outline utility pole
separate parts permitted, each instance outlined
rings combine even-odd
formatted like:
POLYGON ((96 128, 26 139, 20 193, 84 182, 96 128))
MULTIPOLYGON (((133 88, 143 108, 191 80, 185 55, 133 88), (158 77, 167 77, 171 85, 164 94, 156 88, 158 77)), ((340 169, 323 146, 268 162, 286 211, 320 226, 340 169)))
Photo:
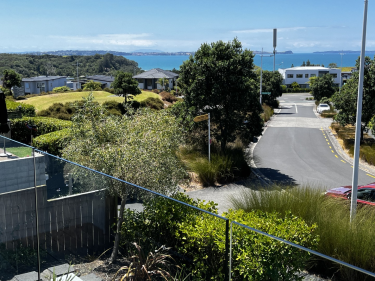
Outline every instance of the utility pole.
POLYGON ((78 89, 79 85, 79 64, 78 59, 76 63, 77 71, 76 69, 77 75, 77 84, 76 91, 78 89))
POLYGON ((358 88, 357 109, 356 122, 355 137, 355 141, 353 170, 352 187, 351 197, 350 220, 351 223, 354 219, 356 214, 357 202, 358 177, 359 160, 360 144, 360 135, 362 128, 361 120, 362 114, 362 101, 363 91, 364 69, 365 48, 366 40, 367 14, 368 0, 365 0, 364 9, 363 26, 362 41, 362 45, 360 59, 360 64, 358 88))
POLYGON ((341 80, 340 78, 340 84, 339 93, 341 93, 342 83, 342 60, 344 53, 340 53, 341 57, 341 78, 340 76, 341 80))
POLYGON ((275 71, 275 61, 276 53, 277 37, 277 29, 273 29, 273 49, 274 47, 273 53, 274 57, 273 68, 274 73, 275 71))

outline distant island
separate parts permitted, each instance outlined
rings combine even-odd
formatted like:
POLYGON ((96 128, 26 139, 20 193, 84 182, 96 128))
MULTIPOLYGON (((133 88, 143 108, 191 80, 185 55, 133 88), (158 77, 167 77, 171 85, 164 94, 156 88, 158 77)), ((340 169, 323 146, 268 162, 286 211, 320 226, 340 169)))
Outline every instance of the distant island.
MULTIPOLYGON (((36 52, 27 52, 13 53, 16 54, 41 55, 69 56, 92 56, 97 54, 104 55, 108 53, 119 56, 187 56, 194 55, 196 52, 164 52, 156 50, 151 50, 146 52, 146 49, 142 50, 138 50, 131 52, 124 52, 105 50, 60 50, 56 51, 36 52)), ((277 52, 277 54, 293 54, 293 51, 285 51, 283 52, 277 52)), ((254 54, 261 54, 261 51, 253 51, 254 54)), ((263 54, 271 54, 274 52, 265 52, 264 50, 263 54)))
POLYGON ((57 51, 35 52, 28 52, 16 53, 18 54, 41 55, 46 55, 69 56, 92 56, 97 54, 102 55, 104 55, 108 53, 118 56, 149 56, 151 55, 156 56, 154 55, 161 56, 187 56, 192 55, 196 52, 161 52, 157 51, 147 52, 141 52, 137 51, 133 52, 124 52, 105 50, 61 50, 57 51))
MULTIPOLYGON (((352 53, 356 54, 360 54, 360 51, 343 50, 341 51, 320 51, 314 52, 312 53, 325 54, 341 54, 339 53, 348 54, 352 53)), ((375 51, 366 51, 366 53, 375 53, 375 51)))

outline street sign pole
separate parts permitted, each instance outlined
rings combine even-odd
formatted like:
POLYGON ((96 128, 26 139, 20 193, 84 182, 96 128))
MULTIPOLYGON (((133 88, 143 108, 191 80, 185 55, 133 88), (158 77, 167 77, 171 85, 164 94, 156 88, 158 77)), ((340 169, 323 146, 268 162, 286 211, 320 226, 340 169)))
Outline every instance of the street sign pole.
POLYGON ((210 113, 208 113, 208 153, 209 163, 210 161, 210 146, 211 142, 210 135, 210 113))
POLYGON ((263 53, 263 49, 262 47, 261 62, 260 77, 260 105, 262 105, 262 65, 263 53))
POLYGON ((363 84, 364 76, 364 60, 365 52, 366 36, 367 16, 367 12, 368 0, 365 0, 364 14, 363 23, 362 46, 360 58, 360 66, 358 87, 357 110, 356 123, 355 138, 354 159, 353 168, 352 189, 351 198, 350 221, 352 222, 354 219, 356 214, 357 202, 358 177, 359 160, 360 144, 360 136, 362 124, 361 125, 362 107, 363 84))

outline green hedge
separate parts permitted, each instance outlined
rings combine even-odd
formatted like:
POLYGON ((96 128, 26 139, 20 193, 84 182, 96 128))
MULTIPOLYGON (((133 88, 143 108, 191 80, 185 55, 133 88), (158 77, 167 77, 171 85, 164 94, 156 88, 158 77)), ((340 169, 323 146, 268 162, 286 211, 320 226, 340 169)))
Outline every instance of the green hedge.
MULTIPOLYGON (((173 248, 176 253, 174 257, 179 266, 185 267, 192 274, 193 280, 223 280, 226 266, 225 261, 225 221, 172 201, 161 198, 144 201, 144 212, 126 210, 124 214, 125 220, 123 224, 121 246, 126 250, 131 242, 135 241, 141 243, 142 248, 148 250, 152 249, 151 245, 165 245, 173 248)), ((309 257, 307 253, 277 241, 255 233, 245 228, 233 225, 233 248, 232 271, 233 280, 301 280, 296 274, 303 270, 309 257)), ((278 213, 267 213, 259 211, 246 212, 242 210, 232 211, 223 214, 229 219, 249 226, 311 249, 316 249, 318 242, 318 237, 315 232, 316 225, 308 226, 304 220, 289 213, 282 215, 278 213)), ((185 194, 179 193, 173 198, 217 214, 216 204, 192 199, 185 194)))
POLYGON ((72 137, 71 131, 68 127, 67 129, 65 129, 53 132, 47 134, 41 135, 33 139, 33 141, 32 145, 38 149, 43 151, 47 151, 49 153, 54 155, 61 156, 61 152, 62 150, 71 139, 72 137))
POLYGON ((53 92, 55 93, 59 93, 71 91, 71 89, 69 87, 65 86, 60 86, 62 87, 57 87, 53 88, 53 92))
POLYGON ((6 104, 8 112, 9 111, 20 111, 23 117, 27 116, 28 117, 34 117, 35 115, 35 106, 17 102, 15 102, 10 100, 6 100, 6 104))
POLYGON ((26 127, 27 124, 32 125, 36 125, 36 131, 33 131, 33 136, 35 137, 46 134, 56 131, 71 127, 72 123, 71 121, 59 120, 59 119, 44 117, 23 117, 23 118, 11 120, 11 135, 14 140, 25 143, 30 143, 31 130, 26 127))

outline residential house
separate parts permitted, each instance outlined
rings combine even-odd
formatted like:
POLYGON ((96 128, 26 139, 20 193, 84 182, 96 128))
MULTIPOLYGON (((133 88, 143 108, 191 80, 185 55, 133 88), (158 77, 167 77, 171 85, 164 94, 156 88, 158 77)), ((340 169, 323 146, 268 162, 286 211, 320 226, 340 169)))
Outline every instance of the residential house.
POLYGON ((173 88, 174 81, 178 78, 179 75, 173 72, 160 69, 161 68, 155 68, 137 75, 136 75, 132 77, 138 81, 138 87, 141 89, 146 89, 150 90, 155 89, 163 89, 163 87, 164 86, 157 83, 157 82, 160 78, 164 78, 168 79, 168 85, 163 85, 171 89, 172 88, 173 88))
POLYGON ((66 86, 67 80, 66 81, 66 76, 37 76, 39 77, 23 78, 21 84, 24 89, 24 94, 39 94, 42 92, 47 92, 51 91, 56 87, 66 86))
POLYGON ((320 77, 326 74, 330 74, 333 78, 334 84, 337 87, 341 86, 341 69, 335 68, 329 68, 318 66, 302 66, 300 67, 295 67, 283 69, 277 69, 283 77, 283 84, 289 88, 293 82, 297 82, 300 86, 300 88, 309 88, 309 79, 312 77, 320 77))
POLYGON ((86 76, 86 78, 89 82, 91 80, 95 82, 100 82, 102 84, 102 88, 111 88, 111 85, 114 80, 114 78, 113 76, 99 75, 94 75, 92 76, 86 76))

